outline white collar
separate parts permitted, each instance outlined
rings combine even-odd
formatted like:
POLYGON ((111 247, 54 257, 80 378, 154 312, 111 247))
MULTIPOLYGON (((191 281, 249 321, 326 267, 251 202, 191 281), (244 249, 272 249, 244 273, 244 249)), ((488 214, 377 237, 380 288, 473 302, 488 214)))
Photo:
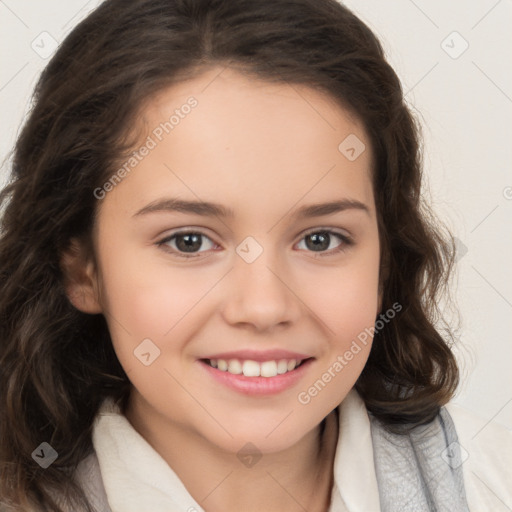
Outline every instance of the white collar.
MULTIPOLYGON (((102 482, 112 512, 139 512, 144 509, 156 512, 186 511, 204 512, 200 505, 191 497, 181 480, 165 461, 133 427, 111 400, 106 400, 102 406, 95 421, 92 439, 100 470, 102 482)), ((334 481, 331 506, 328 512, 341 512, 347 510, 351 512, 380 512, 378 489, 374 467, 372 441, 368 414, 363 401, 355 390, 351 390, 339 407, 339 433, 334 464, 334 481)))

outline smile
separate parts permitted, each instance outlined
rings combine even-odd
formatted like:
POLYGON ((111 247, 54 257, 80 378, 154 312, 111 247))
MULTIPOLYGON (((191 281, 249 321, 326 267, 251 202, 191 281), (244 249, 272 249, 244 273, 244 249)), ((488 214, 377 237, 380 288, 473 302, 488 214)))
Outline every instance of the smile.
POLYGON ((241 355, 230 354, 223 357, 212 357, 199 359, 198 362, 214 382, 245 395, 266 396, 278 394, 297 385, 304 375, 310 365, 314 362, 315 358, 299 354, 292 354, 296 356, 291 358, 291 354, 278 353, 265 355, 261 354, 257 356, 249 354, 241 355))
POLYGON ((294 371, 304 360, 290 359, 271 360, 262 362, 261 363, 253 360, 246 360, 232 359, 228 360, 222 359, 205 360, 213 368, 217 368, 218 370, 227 372, 234 375, 243 375, 247 377, 264 377, 268 378, 294 371))

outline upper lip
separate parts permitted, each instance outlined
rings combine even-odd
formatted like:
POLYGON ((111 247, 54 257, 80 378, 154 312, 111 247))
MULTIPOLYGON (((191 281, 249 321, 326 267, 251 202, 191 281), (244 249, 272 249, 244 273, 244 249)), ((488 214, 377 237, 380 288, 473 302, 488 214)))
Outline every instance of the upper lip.
POLYGON ((228 360, 232 359, 243 360, 250 360, 258 362, 262 362, 274 360, 278 361, 281 360, 289 360, 293 359, 298 360, 303 360, 308 359, 312 356, 286 350, 275 349, 275 350, 260 351, 256 350, 239 350, 235 351, 218 353, 202 358, 203 359, 219 359, 228 360))

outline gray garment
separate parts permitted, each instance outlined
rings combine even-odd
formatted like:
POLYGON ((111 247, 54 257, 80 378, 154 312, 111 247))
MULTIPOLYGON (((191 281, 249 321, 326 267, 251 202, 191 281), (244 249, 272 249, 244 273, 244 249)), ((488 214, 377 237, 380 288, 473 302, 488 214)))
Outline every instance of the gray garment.
POLYGON ((76 477, 83 489, 88 499, 90 504, 96 512, 112 512, 109 506, 106 493, 101 476, 100 466, 96 454, 93 453, 82 461, 79 466, 76 477))
MULTIPOLYGON (((446 408, 441 408, 439 415, 429 424, 416 428, 407 434, 397 434, 388 432, 377 419, 370 414, 370 422, 376 475, 379 491, 381 512, 469 512, 463 482, 461 455, 454 424, 446 408)), ((98 461, 94 453, 81 466, 78 477, 97 512, 111 512, 102 482, 98 461)), ((345 510, 341 500, 335 499, 331 505, 330 512, 338 512, 345 510)))
POLYGON ((469 512, 464 488, 460 447, 452 419, 445 408, 441 408, 440 413, 431 423, 416 428, 408 434, 392 434, 385 430, 378 421, 370 414, 370 418, 376 475, 379 489, 381 512, 469 512))

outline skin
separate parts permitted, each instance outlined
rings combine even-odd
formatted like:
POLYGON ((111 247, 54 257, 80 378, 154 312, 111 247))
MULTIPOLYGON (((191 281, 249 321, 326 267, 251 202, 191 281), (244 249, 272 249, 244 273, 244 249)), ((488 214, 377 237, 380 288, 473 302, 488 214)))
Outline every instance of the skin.
POLYGON ((100 202, 93 237, 97 265, 81 256, 80 250, 63 255, 69 299, 84 312, 105 314, 116 353, 133 386, 126 415, 135 428, 175 470, 193 497, 208 511, 303 510, 326 510, 330 499, 333 460, 338 428, 332 411, 341 403, 361 373, 372 343, 368 343, 326 387, 305 406, 296 399, 299 393, 307 390, 347 349, 360 332, 373 325, 379 310, 379 239, 371 177, 372 155, 367 135, 360 121, 329 97, 306 86, 275 84, 248 78, 230 68, 212 68, 197 78, 169 87, 144 105, 134 132, 145 137, 193 94, 199 104, 100 202), (209 354, 240 349, 288 349, 316 358, 297 385, 272 397, 251 397, 224 387, 205 372, 198 359, 209 354), (233 218, 164 211, 135 215, 148 204, 167 197, 215 202, 234 210, 233 218), (360 200, 368 210, 352 209, 302 220, 294 217, 295 210, 304 205, 342 199, 360 200), (206 234, 197 257, 188 259, 178 256, 177 240, 157 244, 184 227, 206 234), (307 245, 307 232, 329 229, 350 236, 354 244, 348 245, 333 234, 328 248, 317 252, 307 245), (337 148, 350 133, 366 143, 366 150, 352 163, 337 148), (160 349, 160 356, 146 367, 134 355, 135 348, 147 337, 160 349), (234 250, 249 235, 264 249, 255 262, 247 263, 234 250), (264 455, 259 462, 249 469, 235 455, 249 441, 264 455), (321 450, 320 424, 327 416, 327 434, 321 450))

